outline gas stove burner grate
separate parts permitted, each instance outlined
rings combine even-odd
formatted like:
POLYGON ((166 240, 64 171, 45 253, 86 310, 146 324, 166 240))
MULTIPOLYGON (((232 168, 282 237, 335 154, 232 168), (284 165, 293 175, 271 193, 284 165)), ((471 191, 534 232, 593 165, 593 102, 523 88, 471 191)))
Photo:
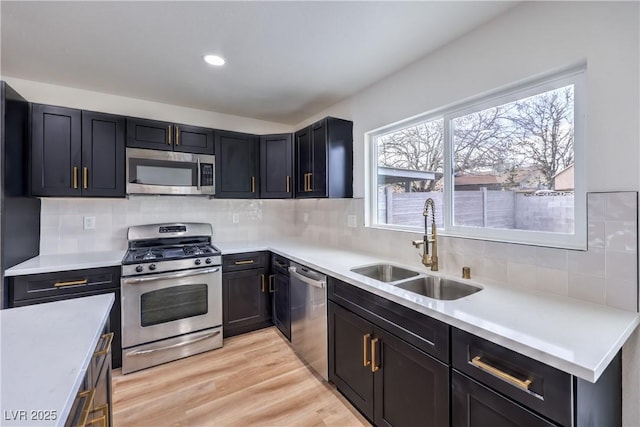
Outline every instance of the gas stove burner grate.
POLYGON ((146 250, 142 250, 138 251, 140 253, 134 253, 133 256, 134 261, 155 260, 164 258, 163 250, 159 249, 150 248, 146 250))

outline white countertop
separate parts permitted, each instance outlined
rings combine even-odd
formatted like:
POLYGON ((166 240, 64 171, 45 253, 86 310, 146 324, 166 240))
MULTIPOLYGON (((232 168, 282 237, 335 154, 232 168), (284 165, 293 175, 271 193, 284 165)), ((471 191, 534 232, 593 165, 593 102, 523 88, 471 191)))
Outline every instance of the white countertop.
POLYGON ((121 265, 122 260, 126 251, 115 251, 89 252, 62 254, 40 255, 23 262, 5 270, 5 277, 44 273, 62 271, 74 270, 121 265))
POLYGON ((53 426, 64 425, 110 313, 115 298, 113 293, 3 310, 0 310, 1 345, 0 372, 0 413, 2 417, 0 424, 4 426, 53 426), (55 420, 37 420, 37 411, 55 411, 55 420))
MULTIPOLYGON (((224 254, 255 250, 269 250, 311 268, 420 312, 581 378, 593 382, 597 380, 640 322, 640 314, 546 293, 531 293, 500 286, 456 279, 485 288, 480 292, 454 301, 441 301, 422 296, 349 271, 354 267, 390 261, 377 255, 358 253, 296 242, 266 242, 258 242, 253 247, 249 244, 218 245, 224 254)), ((430 274, 436 273, 403 265, 407 268, 430 274)), ((402 263, 390 262, 402 267, 402 263)))
MULTIPOLYGON (((360 253, 296 241, 275 241, 234 243, 214 243, 225 254, 264 250, 272 251, 311 268, 420 312, 586 380, 595 382, 618 352, 640 322, 640 314, 546 293, 526 292, 503 286, 467 281, 484 288, 481 292, 453 301, 434 300, 351 272, 352 268, 391 260, 378 255, 360 253)), ((7 270, 6 276, 66 270, 83 268, 118 265, 124 253, 95 253, 59 256, 60 264, 56 266, 55 257, 43 256, 34 258, 7 270), (103 263, 98 262, 101 255, 105 257, 103 263)), ((437 273, 396 262, 390 263, 429 274, 437 273)))

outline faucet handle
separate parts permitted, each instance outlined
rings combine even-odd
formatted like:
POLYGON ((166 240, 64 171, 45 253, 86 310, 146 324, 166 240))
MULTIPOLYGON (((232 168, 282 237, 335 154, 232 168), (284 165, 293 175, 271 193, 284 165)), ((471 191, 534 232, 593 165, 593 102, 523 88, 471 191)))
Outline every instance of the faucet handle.
POLYGON ((414 240, 410 243, 412 243, 414 247, 419 248, 424 244, 424 240, 422 239, 420 240, 414 240))

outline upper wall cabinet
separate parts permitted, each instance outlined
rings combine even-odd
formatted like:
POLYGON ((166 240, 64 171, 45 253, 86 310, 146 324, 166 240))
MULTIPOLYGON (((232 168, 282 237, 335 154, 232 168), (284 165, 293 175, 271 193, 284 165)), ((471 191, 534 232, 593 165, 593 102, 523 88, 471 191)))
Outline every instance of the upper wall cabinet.
POLYGON ((293 197, 293 134, 279 134, 277 135, 268 135, 260 137, 260 198, 289 198, 293 197))
POLYGON ((353 151, 353 122, 331 117, 327 117, 295 133, 296 198, 349 198, 353 196, 352 183, 353 151))
POLYGON ((75 196, 96 197, 125 197, 125 118, 120 116, 33 103, 32 110, 31 180, 31 192, 33 196, 71 197, 75 196))
POLYGON ((214 131, 211 129, 193 126, 160 121, 136 118, 127 118, 127 146, 131 147, 183 152, 201 154, 214 154, 214 131))
POLYGON ((259 194, 258 170, 259 140, 258 136, 254 135, 227 131, 215 131, 215 138, 215 187, 215 194, 217 198, 257 198, 259 194))

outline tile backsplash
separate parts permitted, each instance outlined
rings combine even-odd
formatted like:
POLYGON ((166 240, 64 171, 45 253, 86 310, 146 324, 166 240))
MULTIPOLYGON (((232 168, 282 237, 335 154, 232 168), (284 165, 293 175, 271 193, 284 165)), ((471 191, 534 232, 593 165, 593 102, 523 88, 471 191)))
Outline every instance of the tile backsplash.
MULTIPOLYGON (((413 247, 409 242, 420 237, 418 233, 393 231, 364 227, 364 199, 245 200, 213 199, 189 197, 141 196, 128 199, 42 199, 41 254, 126 249, 126 229, 132 225, 179 221, 208 222, 214 226, 214 242, 248 242, 254 240, 294 237, 326 245, 372 253, 420 268, 420 250, 413 247), (83 219, 87 216, 95 216, 95 229, 84 230, 83 219), (356 216, 356 227, 348 227, 348 216, 356 216)), ((473 279, 535 291, 549 292, 632 311, 638 311, 638 194, 634 192, 614 192, 610 193, 589 193, 588 198, 588 251, 566 250, 441 236, 439 240, 440 270, 451 275, 459 275, 462 266, 470 266, 473 279)))

